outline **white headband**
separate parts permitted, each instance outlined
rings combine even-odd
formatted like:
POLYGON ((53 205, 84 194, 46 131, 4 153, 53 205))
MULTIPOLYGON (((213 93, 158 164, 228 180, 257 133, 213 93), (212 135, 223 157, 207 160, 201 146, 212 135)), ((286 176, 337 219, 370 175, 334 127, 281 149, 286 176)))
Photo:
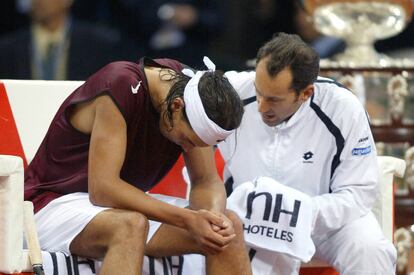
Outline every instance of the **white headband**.
MULTIPOLYGON (((181 71, 186 75, 191 77, 184 90, 184 98, 186 113, 192 128, 199 138, 208 145, 214 145, 228 137, 234 130, 229 131, 222 128, 208 117, 205 111, 199 94, 198 87, 199 81, 200 79, 206 71, 197 71, 196 75, 192 70, 184 69, 181 71)), ((215 71, 215 64, 206 56, 202 60, 210 71, 215 71)))

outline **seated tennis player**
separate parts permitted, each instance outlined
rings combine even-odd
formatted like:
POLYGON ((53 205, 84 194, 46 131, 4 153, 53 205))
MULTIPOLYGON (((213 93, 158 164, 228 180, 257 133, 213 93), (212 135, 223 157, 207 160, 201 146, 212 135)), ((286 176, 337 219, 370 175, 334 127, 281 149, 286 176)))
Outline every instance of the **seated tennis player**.
POLYGON ((175 60, 167 59, 153 60, 144 57, 139 63, 123 62, 111 63, 94 74, 68 97, 60 107, 35 157, 27 169, 25 179, 25 199, 34 202, 41 249, 50 251, 58 251, 94 259, 103 259, 101 274, 141 274, 144 254, 155 257, 197 253, 205 255, 207 274, 252 274, 244 242, 242 224, 235 214, 226 210, 226 196, 224 186, 216 171, 212 146, 224 140, 240 125, 243 113, 243 105, 236 92, 222 73, 215 71, 214 63, 206 59, 209 70, 193 72, 175 60), (180 208, 156 199, 145 193, 160 181, 176 162, 182 152, 192 183, 189 208, 180 208))

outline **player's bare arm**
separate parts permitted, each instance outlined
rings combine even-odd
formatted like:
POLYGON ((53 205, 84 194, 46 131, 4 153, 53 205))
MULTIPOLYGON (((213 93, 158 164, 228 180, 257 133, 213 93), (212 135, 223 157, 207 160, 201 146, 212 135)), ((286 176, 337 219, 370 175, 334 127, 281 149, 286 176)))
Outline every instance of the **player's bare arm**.
POLYGON ((191 183, 190 200, 190 209, 208 209, 224 219, 224 223, 219 226, 212 225, 215 231, 223 236, 234 236, 234 229, 232 223, 225 215, 226 203, 226 194, 223 182, 219 176, 216 169, 214 153, 212 147, 194 147, 191 151, 184 153, 184 157, 188 171, 191 183))
POLYGON ((194 147, 191 151, 184 153, 184 157, 191 183, 190 200, 190 209, 206 209, 217 212, 223 213, 226 207, 226 195, 224 185, 217 172, 215 162, 213 149, 210 147, 194 147))

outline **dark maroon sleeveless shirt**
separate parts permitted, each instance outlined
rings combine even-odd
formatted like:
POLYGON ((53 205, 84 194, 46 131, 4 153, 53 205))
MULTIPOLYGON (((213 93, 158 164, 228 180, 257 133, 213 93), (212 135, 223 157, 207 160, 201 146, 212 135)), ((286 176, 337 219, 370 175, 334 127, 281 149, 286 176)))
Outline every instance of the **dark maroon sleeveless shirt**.
POLYGON ((139 64, 130 62, 115 62, 109 64, 94 74, 81 86, 72 93, 63 103, 52 121, 47 133, 38 150, 33 160, 25 171, 25 200, 33 201, 36 212, 54 199, 63 195, 76 192, 88 192, 88 153, 90 142, 90 136, 76 130, 70 123, 68 119, 68 112, 75 104, 92 100, 97 97, 104 94, 110 96, 124 117, 127 127, 127 145, 125 158, 120 175, 122 179, 142 190, 147 191, 162 179, 175 163, 181 152, 181 147, 170 141, 161 134, 159 128, 159 116, 151 102, 144 70, 145 65, 170 68, 180 72, 184 65, 176 61, 167 59, 152 60, 144 57, 139 64))

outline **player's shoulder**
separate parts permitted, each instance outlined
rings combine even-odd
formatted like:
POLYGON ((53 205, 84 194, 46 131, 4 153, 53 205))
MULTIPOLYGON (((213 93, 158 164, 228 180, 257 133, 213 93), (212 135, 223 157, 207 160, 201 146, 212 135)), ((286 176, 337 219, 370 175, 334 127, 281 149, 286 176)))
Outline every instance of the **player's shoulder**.
POLYGON ((89 84, 96 83, 100 83, 100 85, 103 85, 108 88, 123 86, 128 87, 132 84, 136 83, 140 75, 139 70, 139 64, 133 62, 125 61, 116 61, 107 64, 98 71, 91 76, 87 81, 89 84))
POLYGON ((135 63, 136 62, 124 61, 115 61, 110 63, 109 63, 103 67, 100 71, 103 73, 108 73, 119 76, 127 75, 139 69, 139 64, 135 63))

